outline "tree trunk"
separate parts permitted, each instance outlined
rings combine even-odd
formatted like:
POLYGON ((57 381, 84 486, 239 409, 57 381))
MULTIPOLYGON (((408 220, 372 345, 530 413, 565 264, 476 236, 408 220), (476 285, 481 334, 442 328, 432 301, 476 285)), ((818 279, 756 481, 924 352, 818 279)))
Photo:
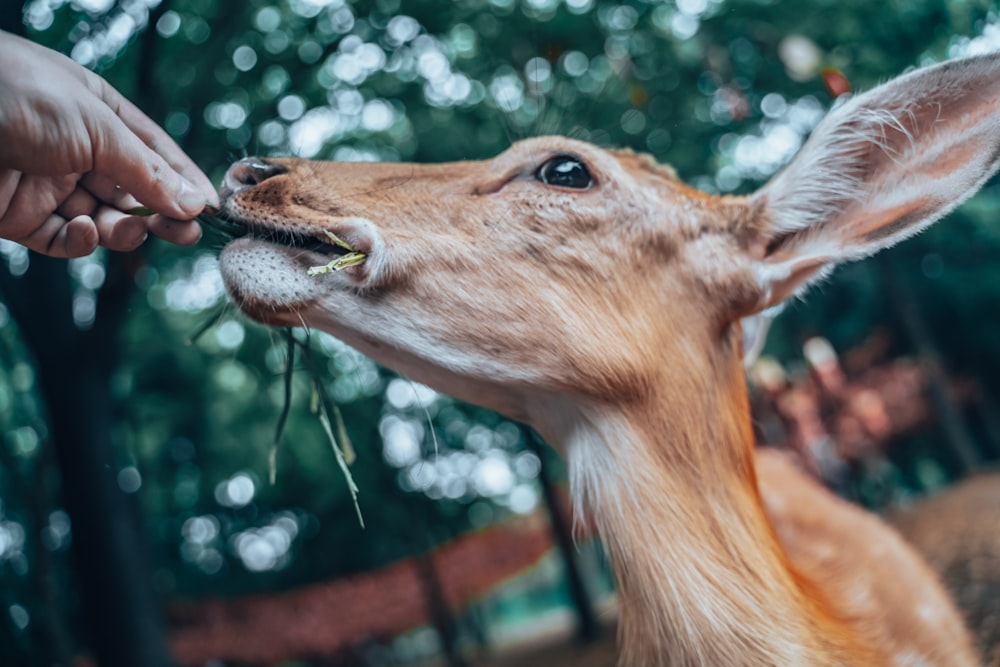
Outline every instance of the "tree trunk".
MULTIPOLYGON (((117 467, 111 436, 114 411, 109 382, 117 361, 117 335, 124 317, 133 282, 124 257, 116 254, 108 261, 106 282, 99 295, 96 320, 90 331, 79 331, 72 318, 72 289, 65 261, 32 254, 27 274, 17 279, 4 269, 0 273, 0 289, 35 359, 36 380, 47 405, 49 426, 48 441, 53 446, 61 476, 62 499, 72 524, 72 548, 84 615, 88 624, 90 646, 100 667, 166 667, 172 664, 156 596, 153 590, 144 537, 140 528, 136 504, 117 487, 117 467)), ((0 18, 0 28, 24 36, 23 9, 16 3, 5 3, 0 18)))
POLYGON ((576 555, 576 550, 569 522, 558 499, 546 459, 546 452, 543 441, 532 429, 522 426, 522 433, 532 452, 538 457, 540 464, 539 479, 550 518, 553 537, 564 562, 567 579, 577 618, 577 637, 581 642, 595 641, 601 635, 601 629, 583 578, 576 555))
POLYGON ((28 273, 17 279, 5 271, 0 274, 0 285, 11 312, 35 358, 36 380, 48 408, 49 426, 48 442, 53 446, 61 476, 62 499, 72 524, 72 547, 84 615, 87 620, 91 647, 99 665, 106 667, 141 665, 155 667, 171 665, 134 502, 117 487, 117 467, 111 437, 114 408, 108 384, 117 360, 116 340, 132 285, 122 255, 109 260, 107 281, 99 296, 97 318, 91 331, 79 331, 72 320, 72 292, 65 262, 32 254, 28 273))
POLYGON ((939 350, 931 335, 916 298, 911 289, 901 278, 901 273, 892 257, 887 255, 881 261, 880 267, 888 289, 889 300, 916 352, 918 360, 927 377, 931 399, 941 421, 945 443, 961 473, 966 474, 977 467, 981 459, 975 440, 957 402, 949 391, 947 377, 939 350))

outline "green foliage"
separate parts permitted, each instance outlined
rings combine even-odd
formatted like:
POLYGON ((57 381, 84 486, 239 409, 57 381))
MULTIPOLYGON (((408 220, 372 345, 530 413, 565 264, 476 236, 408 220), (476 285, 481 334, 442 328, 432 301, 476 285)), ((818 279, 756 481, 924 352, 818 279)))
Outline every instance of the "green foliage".
MULTIPOLYGON (((675 2, 583 0, 344 1, 340 0, 166 0, 149 13, 124 0, 93 14, 64 3, 26 2, 34 39, 87 61, 167 129, 217 183, 231 160, 249 154, 292 154, 321 159, 455 160, 491 156, 522 136, 560 132, 606 145, 632 147, 674 164, 685 179, 711 191, 746 192, 775 170, 787 145, 759 144, 770 153, 751 161, 740 153, 777 128, 791 128, 793 145, 832 102, 817 67, 837 67, 856 88, 866 88, 907 68, 956 53, 969 39, 997 29, 997 4, 989 0, 801 0, 679 0, 675 2), (121 48, 108 48, 98 37, 126 15, 136 18, 121 48)), ((133 469, 157 561, 156 585, 171 598, 269 589, 371 568, 510 513, 514 490, 532 489, 533 464, 514 425, 495 415, 414 389, 326 336, 314 336, 330 392, 340 405, 359 458, 353 469, 368 529, 359 528, 342 475, 310 405, 311 379, 301 368, 294 375, 292 408, 279 453, 276 485, 268 485, 268 452, 281 408, 285 354, 281 336, 248 322, 226 305, 214 259, 220 242, 209 233, 193 250, 153 243, 139 272, 111 389, 120 407, 115 432, 123 469, 133 469), (491 456, 511 478, 493 489, 475 474, 491 456), (185 341, 220 308, 225 315, 192 345, 185 341), (393 437, 405 451, 388 452, 393 437)), ((950 368, 975 374, 995 392, 1000 391, 996 341, 1000 339, 1000 276, 995 268, 1000 244, 1000 191, 995 183, 949 220, 893 252, 906 280, 919 295, 950 368)), ((772 352, 794 358, 805 335, 823 331, 839 349, 859 342, 877 326, 896 330, 879 277, 885 265, 871 262, 845 268, 805 306, 793 306, 773 333, 772 352)), ((11 351, 3 362, 0 403, 6 447, 16 464, 0 471, 5 516, 30 526, 28 504, 13 479, 42 477, 45 429, 22 355, 11 351)), ((26 572, 0 547, 0 577, 11 592, 1 603, 27 605, 26 572)), ((0 330, 9 350, 19 350, 16 333, 8 322, 0 330)), ((23 554, 42 547, 28 539, 23 554)))

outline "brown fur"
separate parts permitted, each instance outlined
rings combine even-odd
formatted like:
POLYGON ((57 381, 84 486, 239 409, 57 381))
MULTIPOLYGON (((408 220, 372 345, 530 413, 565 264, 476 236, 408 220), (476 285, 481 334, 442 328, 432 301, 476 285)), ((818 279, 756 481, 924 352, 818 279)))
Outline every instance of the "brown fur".
POLYGON ((976 638, 981 652, 989 665, 1000 665, 1000 472, 977 474, 965 480, 943 494, 909 508, 895 511, 888 519, 926 559, 933 570, 938 573, 954 596, 976 638))

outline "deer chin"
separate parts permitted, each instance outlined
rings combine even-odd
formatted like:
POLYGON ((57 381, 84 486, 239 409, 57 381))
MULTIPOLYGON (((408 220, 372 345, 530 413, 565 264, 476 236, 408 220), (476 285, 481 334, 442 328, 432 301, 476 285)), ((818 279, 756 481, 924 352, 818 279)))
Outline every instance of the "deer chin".
POLYGON ((271 224, 266 226, 243 219, 252 235, 231 241, 221 252, 220 266, 225 285, 235 302, 251 317, 267 325, 285 326, 301 324, 301 314, 323 298, 329 299, 378 286, 387 274, 385 267, 385 243, 370 220, 359 218, 333 219, 324 225, 311 225, 315 230, 311 236, 296 231, 291 232, 271 224), (309 269, 328 266, 352 250, 365 254, 365 260, 359 264, 312 275, 309 269))

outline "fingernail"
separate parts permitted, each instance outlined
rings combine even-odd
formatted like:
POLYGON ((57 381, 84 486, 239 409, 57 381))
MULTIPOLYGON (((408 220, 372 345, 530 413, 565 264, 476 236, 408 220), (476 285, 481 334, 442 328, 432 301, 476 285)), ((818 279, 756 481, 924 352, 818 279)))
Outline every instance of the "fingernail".
POLYGON ((205 196, 192 184, 185 180, 182 183, 180 195, 178 199, 178 205, 186 212, 191 212, 191 218, 203 209, 207 202, 205 196))
POLYGON ((207 194, 207 204, 214 207, 218 208, 220 204, 218 193, 211 189, 207 194))

